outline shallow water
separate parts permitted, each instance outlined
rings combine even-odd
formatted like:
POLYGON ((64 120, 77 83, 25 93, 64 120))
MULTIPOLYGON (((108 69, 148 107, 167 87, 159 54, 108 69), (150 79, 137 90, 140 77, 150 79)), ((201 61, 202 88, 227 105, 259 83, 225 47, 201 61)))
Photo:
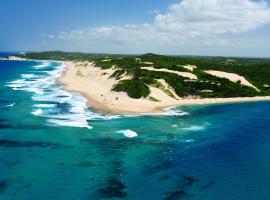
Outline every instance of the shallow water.
POLYGON ((97 113, 86 108, 85 99, 75 93, 70 93, 63 90, 63 86, 55 82, 55 78, 61 75, 65 67, 57 63, 26 61, 0 61, 0 199, 16 200, 21 199, 68 199, 136 199, 157 200, 161 199, 172 200, 180 199, 203 200, 221 199, 238 200, 268 199, 270 195, 270 133, 269 129, 270 113, 270 102, 229 104, 206 106, 192 106, 165 111, 161 116, 114 116, 97 113))

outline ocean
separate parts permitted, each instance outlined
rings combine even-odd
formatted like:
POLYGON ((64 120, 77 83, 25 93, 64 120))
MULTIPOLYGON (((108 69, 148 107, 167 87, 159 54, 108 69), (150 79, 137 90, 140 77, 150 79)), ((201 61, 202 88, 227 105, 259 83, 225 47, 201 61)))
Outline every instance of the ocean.
POLYGON ((87 108, 85 99, 76 93, 64 91, 63 86, 54 80, 65 71, 65 66, 55 62, 25 61, 14 61, 0 60, 0 200, 45 200, 49 199, 58 200, 71 200, 75 199, 86 200, 105 199, 150 200, 180 200, 184 199, 197 200, 265 200, 270 198, 270 131, 269 127, 270 117, 270 102, 261 102, 228 104, 197 106, 189 106, 165 110, 157 116, 131 116, 103 114, 87 108))

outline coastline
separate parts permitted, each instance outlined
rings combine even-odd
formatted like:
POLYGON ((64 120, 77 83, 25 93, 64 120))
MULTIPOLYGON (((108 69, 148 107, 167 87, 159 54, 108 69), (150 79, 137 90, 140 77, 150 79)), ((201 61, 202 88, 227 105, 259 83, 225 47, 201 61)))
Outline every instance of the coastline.
POLYGON ((227 103, 253 102, 256 101, 270 101, 270 96, 260 97, 247 97, 229 98, 225 98, 185 99, 176 100, 169 97, 164 98, 162 102, 153 102, 146 99, 133 99, 128 97, 125 93, 121 92, 117 92, 109 91, 115 81, 107 76, 102 77, 102 73, 108 73, 108 70, 102 70, 96 67, 92 66, 92 67, 101 72, 99 73, 94 70, 96 77, 91 74, 86 77, 80 77, 76 76, 77 63, 67 62, 63 62, 68 66, 65 72, 62 77, 58 79, 59 82, 65 85, 65 89, 71 91, 79 93, 87 99, 89 107, 103 112, 110 113, 133 114, 157 114, 161 111, 167 108, 190 105, 218 104, 227 103), (109 82, 106 88, 102 87, 103 82, 109 82), (83 85, 88 83, 89 85, 89 90, 83 85), (103 98, 100 97, 101 93, 107 93, 103 97, 103 98), (95 86, 90 86, 91 83, 95 86), (102 91, 103 88, 107 91, 102 91), (118 97, 118 100, 115 98, 118 97))
MULTIPOLYGON (((114 78, 110 78, 110 76, 114 71, 114 69, 103 70, 97 67, 95 67, 93 63, 86 63, 66 61, 48 60, 44 61, 57 62, 66 65, 66 69, 62 76, 56 80, 65 86, 64 89, 68 91, 80 93, 84 97, 87 99, 87 106, 92 109, 106 113, 121 114, 147 114, 151 113, 151 115, 159 114, 163 109, 181 106, 194 105, 219 104, 226 103, 254 102, 257 101, 270 101, 270 96, 260 97, 248 97, 226 98, 217 98, 193 99, 195 98, 177 99, 171 98, 162 91, 156 88, 150 87, 151 93, 154 97, 158 97, 161 101, 157 102, 151 101, 148 99, 133 99, 123 92, 115 92, 110 90, 117 82, 114 78)), ((26 60, 15 57, 10 57, 9 60, 26 60)))

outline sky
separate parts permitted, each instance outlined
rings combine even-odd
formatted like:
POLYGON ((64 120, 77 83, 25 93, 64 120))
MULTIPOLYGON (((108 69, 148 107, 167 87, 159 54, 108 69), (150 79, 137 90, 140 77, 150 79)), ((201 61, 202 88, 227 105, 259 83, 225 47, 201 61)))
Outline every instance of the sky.
POLYGON ((52 50, 75 51, 97 53, 134 54, 153 53, 172 55, 197 55, 220 56, 263 57, 270 57, 270 0, 75 0, 2 0, 0 4, 0 51, 37 51, 52 50))

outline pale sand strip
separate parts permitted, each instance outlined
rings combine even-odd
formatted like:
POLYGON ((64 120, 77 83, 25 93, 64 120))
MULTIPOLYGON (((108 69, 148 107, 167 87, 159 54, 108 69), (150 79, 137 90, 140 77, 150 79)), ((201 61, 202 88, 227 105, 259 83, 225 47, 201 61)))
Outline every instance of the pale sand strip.
POLYGON ((183 66, 181 65, 177 65, 184 68, 190 71, 194 71, 194 69, 198 68, 194 65, 187 65, 183 66))
POLYGON ((208 71, 204 71, 207 73, 214 76, 221 78, 225 78, 231 81, 237 83, 235 82, 240 81, 242 85, 243 85, 254 88, 255 90, 259 91, 259 89, 257 88, 245 79, 246 78, 237 74, 224 72, 223 71, 207 70, 208 71))
POLYGON ((14 56, 9 56, 8 59, 9 60, 21 61, 26 60, 26 59, 14 56))
POLYGON ((176 71, 165 69, 158 69, 151 67, 143 67, 140 69, 143 69, 151 71, 167 72, 177 74, 177 75, 191 79, 197 80, 198 79, 197 76, 191 73, 187 72, 182 72, 176 71))

